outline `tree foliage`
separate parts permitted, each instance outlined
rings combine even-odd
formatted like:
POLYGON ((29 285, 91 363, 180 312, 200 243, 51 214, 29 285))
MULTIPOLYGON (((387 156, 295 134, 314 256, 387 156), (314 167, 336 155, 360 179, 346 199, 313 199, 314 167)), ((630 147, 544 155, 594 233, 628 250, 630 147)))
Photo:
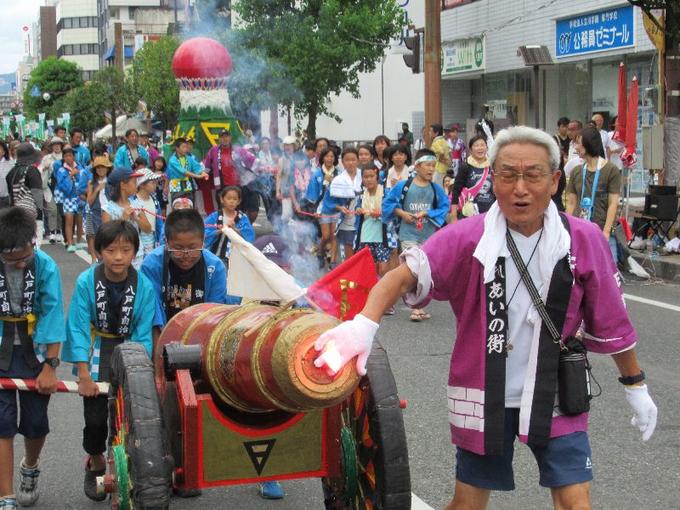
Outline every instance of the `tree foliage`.
POLYGON ((180 43, 175 37, 165 36, 158 40, 145 43, 141 50, 137 52, 133 60, 131 75, 133 90, 138 97, 145 101, 149 110, 153 111, 155 115, 161 119, 166 129, 170 129, 177 119, 180 107, 179 98, 179 92, 172 69, 172 62, 173 56, 180 43))
POLYGON ((83 85, 80 68, 75 63, 54 57, 49 57, 38 64, 32 71, 23 97, 24 109, 28 116, 33 117, 40 112, 51 112, 52 106, 71 91, 83 85), (35 85, 40 93, 34 98, 31 93, 35 85), (49 98, 47 102, 42 95, 49 93, 49 98))
MULTIPOLYGON (((308 120, 307 131, 310 138, 315 136, 317 115, 327 113, 326 104, 331 96, 346 91, 357 97, 359 92, 359 73, 373 71, 382 57, 391 40, 399 34, 403 17, 395 0, 240 0, 234 6, 243 24, 235 30, 239 42, 243 47, 262 55, 265 63, 276 66, 281 75, 299 95, 293 102, 299 115, 307 115, 308 120)), ((279 99, 279 104, 287 104, 279 99)))

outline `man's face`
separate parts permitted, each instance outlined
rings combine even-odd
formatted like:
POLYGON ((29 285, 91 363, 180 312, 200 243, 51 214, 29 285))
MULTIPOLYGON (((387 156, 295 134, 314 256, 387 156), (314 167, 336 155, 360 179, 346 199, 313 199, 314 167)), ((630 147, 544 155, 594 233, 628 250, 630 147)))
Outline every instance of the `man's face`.
POLYGON ((189 153, 190 147, 188 143, 184 142, 182 143, 181 143, 177 149, 178 153, 182 156, 184 156, 189 153))
POLYGON ((604 122, 604 117, 600 114, 599 113, 593 115, 592 120, 595 124, 597 129, 600 130, 602 129, 604 122))
POLYGON ((81 133, 77 132, 75 133, 73 133, 71 137, 71 141, 73 145, 79 145, 81 141, 82 137, 81 133))
POLYGON ((71 152, 67 152, 63 154, 63 163, 68 164, 66 165, 72 166, 74 162, 74 154, 71 152))
POLYGON ((457 129, 451 129, 453 130, 449 131, 449 137, 451 140, 455 140, 459 137, 458 136, 459 133, 457 129))
POLYGON ((128 135, 126 139, 129 144, 134 146, 138 144, 139 138, 139 137, 137 133, 133 131, 128 135))
POLYGON ((428 136, 430 140, 434 139, 437 135, 433 128, 432 127, 428 127, 428 136))
POLYGON ((558 126, 558 131, 561 137, 563 138, 567 136, 568 128, 568 124, 562 124, 558 126))
POLYGON ((551 171, 548 152, 544 147, 529 143, 512 143, 502 148, 498 154, 494 165, 493 186, 498 204, 509 225, 522 233, 529 234, 538 230, 542 224, 542 217, 550 202, 552 195, 556 192, 560 175, 559 171, 551 171), (519 178, 513 182, 503 176, 516 177, 516 174, 524 174, 524 178, 519 178), (537 182, 529 182, 526 173, 533 174, 537 182))
POLYGON ((231 135, 224 134, 220 136, 220 144, 223 146, 228 146, 231 142, 231 135))
POLYGON ((567 127, 567 135, 569 139, 573 141, 576 137, 579 131, 579 129, 578 124, 574 122, 570 122, 567 127))
POLYGON ((59 137, 65 140, 66 138, 66 130, 64 129, 59 129, 55 131, 55 136, 59 137))
POLYGON ((404 123, 402 125, 402 130, 404 133, 408 132, 409 128, 408 124, 404 123))

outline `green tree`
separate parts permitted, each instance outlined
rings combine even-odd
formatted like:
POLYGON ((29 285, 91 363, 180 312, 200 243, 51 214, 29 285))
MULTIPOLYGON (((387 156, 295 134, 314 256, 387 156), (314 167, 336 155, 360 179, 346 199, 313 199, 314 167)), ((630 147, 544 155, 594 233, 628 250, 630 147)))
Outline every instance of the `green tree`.
POLYGON ((235 31, 243 47, 256 51, 264 56, 265 62, 279 66, 290 83, 298 92, 300 97, 294 101, 297 116, 307 115, 307 132, 310 137, 316 137, 316 119, 319 114, 329 114, 326 104, 331 96, 346 91, 358 98, 359 73, 373 71, 382 57, 391 40, 399 34, 403 21, 402 13, 395 0, 303 0, 295 2, 291 0, 240 0, 233 5, 243 25, 235 31))
POLYGON ((106 92, 102 84, 97 81, 92 81, 68 93, 64 98, 66 102, 64 111, 70 112, 71 118, 71 125, 79 127, 86 133, 90 135, 103 126, 106 122, 105 113, 109 105, 106 100, 106 92))
POLYGON ((101 112, 109 110, 112 121, 112 136, 115 145, 116 135, 116 125, 115 120, 118 115, 130 113, 135 110, 138 102, 131 83, 129 79, 126 79, 125 73, 115 66, 111 66, 103 69, 96 73, 93 78, 93 83, 97 87, 95 90, 102 95, 102 104, 105 105, 101 112))
POLYGON ((80 69, 75 63, 54 57, 49 57, 38 64, 32 71, 24 95, 24 110, 29 117, 34 117, 40 112, 46 112, 51 111, 51 106, 70 91, 82 85, 82 81, 80 69), (38 89, 39 93, 35 98, 31 94, 34 86, 38 89), (43 96, 46 92, 50 97, 46 101, 43 96))
POLYGON ((133 60, 131 76, 134 90, 138 97, 145 101, 149 110, 154 112, 155 116, 161 119, 165 128, 170 129, 176 122, 179 112, 179 90, 171 67, 173 56, 180 43, 177 38, 170 36, 165 36, 156 41, 145 43, 141 50, 137 52, 133 60))

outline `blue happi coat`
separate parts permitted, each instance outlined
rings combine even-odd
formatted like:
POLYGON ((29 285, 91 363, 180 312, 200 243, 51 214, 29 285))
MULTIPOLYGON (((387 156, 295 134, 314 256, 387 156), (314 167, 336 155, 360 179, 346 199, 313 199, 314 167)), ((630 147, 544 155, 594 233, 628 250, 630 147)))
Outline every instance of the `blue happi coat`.
MULTIPOLYGON (((36 317, 36 322, 33 333, 33 342, 35 355, 39 362, 44 361, 47 348, 47 344, 62 343, 66 336, 65 329, 61 282, 59 268, 51 257, 41 250, 35 250, 35 290, 32 303, 32 312, 36 317)), ((0 320, 0 340, 4 331, 4 322, 0 320)))
MULTIPOLYGON (((79 275, 72 295, 66 327, 66 340, 62 349, 62 360, 73 363, 88 362, 91 378, 97 382, 99 375, 101 341, 107 341, 96 335, 93 343, 91 335, 91 325, 96 324, 95 269, 94 265, 79 275)), ((139 271, 129 334, 124 341, 134 341, 142 344, 150 358, 152 355, 152 322, 153 316, 149 311, 155 308, 155 298, 151 282, 139 271)))

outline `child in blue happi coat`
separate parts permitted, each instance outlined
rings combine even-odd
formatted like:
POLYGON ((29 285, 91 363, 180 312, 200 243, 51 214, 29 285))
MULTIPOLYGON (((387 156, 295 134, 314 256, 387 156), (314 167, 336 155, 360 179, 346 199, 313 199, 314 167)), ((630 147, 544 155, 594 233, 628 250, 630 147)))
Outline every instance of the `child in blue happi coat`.
POLYGON ((226 282, 227 278, 226 268, 220 259, 208 250, 204 248, 204 224, 201 215, 194 209, 178 209, 169 214, 165 223, 166 243, 154 250, 145 257, 141 269, 142 273, 152 281, 155 294, 155 310, 153 322, 155 336, 160 336, 160 330, 175 314, 192 305, 201 303, 240 304, 240 299, 227 294, 226 282))
POLYGON ((152 314, 148 311, 154 308, 155 300, 151 282, 132 267, 132 262, 139 248, 139 235, 131 223, 124 220, 112 220, 102 225, 95 236, 95 251, 101 263, 88 269, 78 277, 71 301, 67 324, 67 336, 63 351, 63 359, 75 364, 74 372, 78 375, 79 394, 83 397, 85 427, 83 431, 83 446, 88 456, 85 470, 84 491, 87 497, 96 501, 103 501, 107 496, 96 492, 96 477, 105 474, 106 462, 104 456, 108 434, 108 394, 99 394, 96 381, 111 381, 111 358, 115 347, 126 340, 142 343, 151 358, 152 352, 152 314))
POLYGON ((0 510, 17 510, 17 504, 32 506, 38 499, 39 458, 49 429, 47 409, 50 397, 57 387, 56 370, 59 364, 59 348, 65 337, 61 282, 58 265, 44 251, 36 250, 36 222, 31 212, 18 206, 0 211, 0 378, 36 379, 36 391, 0 390, 0 510), (24 436, 25 453, 20 465, 20 486, 16 495, 13 489, 14 461, 14 436, 18 433, 24 436))
POLYGON ((228 186, 219 191, 218 197, 222 207, 208 216, 205 220, 205 238, 204 247, 216 255, 224 262, 227 267, 231 248, 229 240, 222 232, 222 227, 227 226, 233 229, 247 241, 251 243, 255 240, 255 233, 247 215, 238 210, 241 200, 241 189, 237 186, 228 186))

